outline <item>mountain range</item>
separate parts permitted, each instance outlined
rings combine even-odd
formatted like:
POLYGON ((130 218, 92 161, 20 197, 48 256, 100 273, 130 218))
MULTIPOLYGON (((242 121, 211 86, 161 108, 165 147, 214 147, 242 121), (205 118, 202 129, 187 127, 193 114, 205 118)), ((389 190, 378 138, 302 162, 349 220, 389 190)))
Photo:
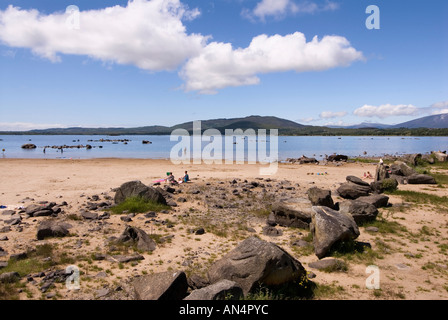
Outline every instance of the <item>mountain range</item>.
MULTIPOLYGON (((242 118, 219 119, 205 120, 201 121, 201 127, 202 131, 213 128, 219 130, 223 135, 226 129, 241 129, 245 130, 250 128, 255 130, 264 129, 279 129, 279 135, 415 135, 434 135, 443 136, 448 135, 448 113, 445 114, 433 115, 394 125, 389 125, 374 123, 362 123, 357 125, 342 127, 332 127, 304 125, 293 121, 271 116, 258 116, 254 115, 242 118)), ((191 133, 193 129, 193 122, 191 121, 170 127, 164 126, 147 126, 131 128, 84 128, 80 127, 44 129, 14 132, 8 131, 0 131, 0 134, 31 134, 35 135, 39 134, 52 135, 170 135, 174 129, 184 129, 191 133)))

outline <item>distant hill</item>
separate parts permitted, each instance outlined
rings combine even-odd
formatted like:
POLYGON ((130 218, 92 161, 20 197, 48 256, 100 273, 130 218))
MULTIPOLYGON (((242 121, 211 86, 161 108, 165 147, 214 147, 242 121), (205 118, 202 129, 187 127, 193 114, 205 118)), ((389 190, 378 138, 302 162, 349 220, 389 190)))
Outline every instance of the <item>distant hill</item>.
POLYGON ((440 129, 444 129, 448 128, 448 113, 444 113, 444 114, 433 115, 420 118, 402 123, 393 126, 390 128, 427 128, 440 129))
POLYGON ((377 129, 385 129, 390 128, 393 126, 391 125, 376 123, 362 122, 364 123, 356 124, 358 125, 340 126, 327 126, 330 128, 336 128, 355 129, 370 129, 368 128, 377 129))
MULTIPOLYGON (((250 116, 242 118, 219 119, 205 120, 201 121, 201 127, 202 131, 213 128, 218 130, 224 135, 226 129, 252 129, 256 130, 263 129, 278 129, 279 135, 284 136, 448 136, 448 114, 442 114, 440 115, 430 116, 417 119, 400 124, 391 126, 382 124, 372 123, 363 123, 355 126, 343 127, 310 126, 297 123, 296 122, 271 116, 250 116)), ((176 129, 186 129, 191 135, 193 128, 193 122, 191 121, 170 127, 162 126, 147 126, 131 128, 84 128, 80 127, 64 128, 57 128, 15 132, 7 131, 0 132, 0 134, 43 135, 110 135, 114 136, 125 135, 169 135, 176 129)))

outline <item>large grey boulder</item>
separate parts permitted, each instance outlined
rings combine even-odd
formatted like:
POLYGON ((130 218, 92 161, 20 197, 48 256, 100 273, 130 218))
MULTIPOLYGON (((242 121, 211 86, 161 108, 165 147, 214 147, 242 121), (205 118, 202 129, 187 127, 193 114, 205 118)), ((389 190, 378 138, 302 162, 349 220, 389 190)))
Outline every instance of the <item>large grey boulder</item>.
POLYGON ((348 199, 355 199, 362 196, 367 196, 372 191, 370 185, 363 185, 354 183, 350 181, 347 182, 343 183, 342 183, 340 187, 337 190, 338 194, 343 198, 348 199))
POLYGON ((432 155, 434 155, 435 159, 440 162, 443 162, 448 161, 448 155, 446 153, 442 152, 433 152, 432 155))
POLYGON ((335 243, 341 241, 356 239, 360 233, 357 225, 354 219, 351 215, 331 209, 327 207, 317 206, 313 206, 312 222, 310 226, 310 230, 313 236, 313 243, 316 256, 320 259, 324 257, 335 243))
POLYGON ((273 286, 285 284, 300 279, 306 278, 306 271, 301 263, 284 250, 275 244, 260 239, 256 237, 250 237, 241 242, 240 244, 221 259, 212 264, 208 271, 208 277, 211 284, 216 283, 224 279, 236 282, 243 290, 244 295, 247 295, 250 291, 259 287, 259 285, 273 286))
POLYGON ((387 207, 389 198, 388 196, 381 194, 372 194, 368 196, 363 196, 358 198, 357 200, 368 203, 373 205, 377 208, 387 207))
POLYGON ((213 284, 200 289, 193 290, 184 300, 238 300, 243 297, 243 290, 236 282, 224 279, 220 281, 213 284))
POLYGON ((355 221, 357 225, 359 225, 366 222, 375 220, 378 214, 378 210, 373 204, 361 201, 359 197, 357 200, 348 200, 343 202, 339 204, 339 212, 345 214, 350 214, 355 221))
POLYGON ((127 198, 134 197, 140 197, 147 200, 166 205, 167 204, 166 200, 160 191, 153 187, 147 186, 140 181, 130 181, 123 184, 118 188, 116 189, 116 193, 114 199, 115 205, 124 202, 127 198))
POLYGON ((335 205, 331 196, 331 191, 318 188, 319 187, 313 187, 307 190, 307 192, 308 198, 313 206, 324 206, 329 207, 335 209, 335 205))
POLYGON ((118 239, 118 241, 126 244, 136 245, 137 250, 148 252, 146 251, 153 251, 156 249, 156 245, 155 241, 151 238, 149 236, 146 232, 139 228, 131 226, 126 226, 126 228, 118 239))
POLYGON ((182 300, 187 296, 188 284, 186 274, 182 271, 165 271, 167 272, 156 273, 148 275, 137 277, 134 279, 133 283, 136 299, 141 300, 182 300))
POLYGON ((49 237, 63 237, 68 235, 69 233, 68 229, 72 226, 68 224, 52 220, 46 220, 41 222, 38 226, 37 231, 37 240, 42 240, 49 237))
POLYGON ((272 205, 272 211, 268 218, 268 223, 275 224, 286 227, 295 227, 299 228, 308 229, 311 221, 311 211, 309 203, 298 203, 290 204, 278 202, 272 205))
POLYGON ((436 180, 432 176, 424 174, 414 174, 412 175, 407 177, 407 180, 408 184, 437 184, 436 180))

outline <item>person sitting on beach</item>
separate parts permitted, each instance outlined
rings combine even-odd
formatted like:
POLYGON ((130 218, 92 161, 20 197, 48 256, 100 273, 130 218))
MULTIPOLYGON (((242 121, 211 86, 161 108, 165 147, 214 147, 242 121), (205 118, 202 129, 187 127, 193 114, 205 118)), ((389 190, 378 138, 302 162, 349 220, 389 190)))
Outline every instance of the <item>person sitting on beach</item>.
POLYGON ((177 184, 177 181, 176 181, 174 176, 173 176, 172 172, 167 172, 167 179, 166 177, 165 181, 170 183, 173 184, 177 184))
POLYGON ((366 177, 366 178, 373 179, 373 178, 370 172, 368 170, 366 177))
POLYGON ((189 176, 187 171, 185 171, 185 174, 183 178, 183 182, 185 182, 185 183, 190 181, 189 176))

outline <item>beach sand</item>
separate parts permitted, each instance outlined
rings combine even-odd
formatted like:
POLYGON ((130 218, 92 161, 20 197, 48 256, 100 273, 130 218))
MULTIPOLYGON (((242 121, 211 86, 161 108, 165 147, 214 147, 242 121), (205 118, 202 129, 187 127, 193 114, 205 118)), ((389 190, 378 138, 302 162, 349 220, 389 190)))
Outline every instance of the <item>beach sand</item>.
MULTIPOLYGON (((234 179, 262 182, 269 178, 274 189, 282 181, 293 188, 275 193, 280 198, 305 198, 307 189, 314 186, 331 190, 334 201, 342 201, 334 192, 349 174, 362 178, 365 172, 375 173, 376 163, 349 163, 320 165, 280 164, 276 173, 269 176, 260 175, 260 165, 244 164, 182 164, 176 165, 167 160, 121 159, 59 160, 22 159, 0 159, 1 176, 0 203, 9 209, 43 201, 69 203, 57 219, 64 219, 73 225, 70 237, 36 240, 37 224, 48 217, 23 218, 21 231, 14 225, 9 232, 0 234, 8 237, 8 241, 0 241, 0 246, 10 254, 23 252, 45 243, 53 244, 60 251, 74 258, 71 262, 82 271, 80 290, 70 291, 62 284, 58 284, 45 294, 40 293, 39 284, 27 283, 19 299, 38 299, 54 291, 49 297, 60 299, 96 299, 105 286, 110 289, 106 297, 117 299, 131 299, 125 282, 137 275, 173 270, 204 273, 209 266, 244 239, 253 235, 277 244, 298 259, 308 271, 317 275, 312 280, 320 289, 316 299, 407 299, 448 299, 448 264, 446 252, 448 223, 447 212, 431 205, 421 206, 404 203, 401 197, 391 196, 389 201, 394 207, 379 210, 384 221, 403 226, 405 231, 384 233, 371 233, 360 227, 361 234, 357 241, 369 243, 377 256, 371 259, 355 258, 345 259, 348 266, 346 271, 326 272, 310 268, 308 264, 318 260, 313 251, 299 250, 290 243, 295 240, 307 237, 309 230, 278 227, 284 234, 276 237, 265 236, 261 230, 266 224, 266 216, 255 215, 241 222, 236 214, 213 208, 218 200, 225 204, 231 204, 237 200, 246 205, 248 211, 255 211, 248 200, 257 201, 258 192, 250 199, 235 198, 231 194, 230 182, 234 179), (148 185, 164 176, 170 170, 177 179, 187 170, 192 182, 175 188, 184 192, 174 195, 174 200, 181 195, 187 199, 168 213, 158 214, 158 221, 169 220, 168 224, 149 222, 140 213, 129 222, 120 221, 120 215, 111 215, 110 219, 102 221, 73 221, 63 217, 78 213, 93 195, 114 197, 113 189, 128 181, 139 180, 148 185), (127 224, 139 227, 151 234, 157 234, 170 240, 160 244, 153 253, 142 253, 145 259, 136 263, 119 264, 105 260, 77 259, 82 255, 107 252, 107 237, 120 235, 127 224), (366 289, 366 267, 371 264, 378 266, 380 273, 380 290, 366 289), (218 191, 217 200, 204 197, 210 187, 218 191), (204 235, 196 235, 189 230, 202 226, 205 230, 204 235), (194 195, 187 192, 192 188, 202 190, 202 194, 194 195), (237 223, 245 224, 245 228, 238 228, 237 223)), ((446 189, 435 186, 400 185, 399 189, 446 195, 446 189)), ((63 269, 68 265, 58 265, 56 269, 63 269)), ((0 228, 7 224, 0 221, 0 228)), ((0 261, 8 261, 5 255, 0 261)), ((246 210, 239 205, 238 210, 246 210)))

